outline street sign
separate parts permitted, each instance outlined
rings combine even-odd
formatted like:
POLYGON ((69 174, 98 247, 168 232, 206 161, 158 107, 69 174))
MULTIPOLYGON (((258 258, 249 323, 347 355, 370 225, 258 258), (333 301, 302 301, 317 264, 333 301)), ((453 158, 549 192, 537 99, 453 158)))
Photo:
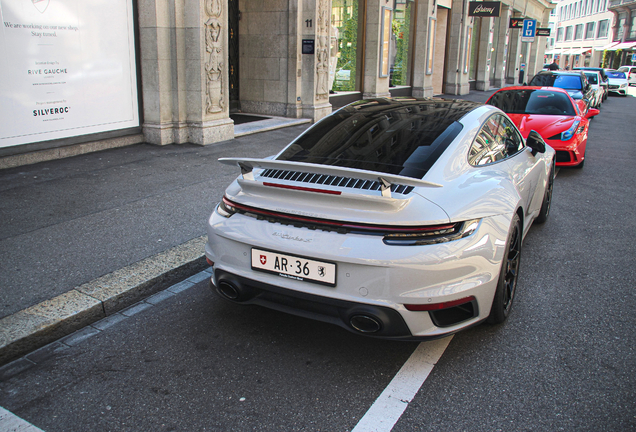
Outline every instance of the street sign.
POLYGON ((519 29, 523 28, 523 24, 524 18, 510 18, 509 23, 509 28, 514 29, 519 29))
POLYGON ((523 23, 521 42, 534 42, 535 35, 536 29, 536 20, 530 19, 525 19, 523 23))
POLYGON ((550 36, 551 32, 551 29, 549 28, 537 28, 536 31, 536 36, 550 36))

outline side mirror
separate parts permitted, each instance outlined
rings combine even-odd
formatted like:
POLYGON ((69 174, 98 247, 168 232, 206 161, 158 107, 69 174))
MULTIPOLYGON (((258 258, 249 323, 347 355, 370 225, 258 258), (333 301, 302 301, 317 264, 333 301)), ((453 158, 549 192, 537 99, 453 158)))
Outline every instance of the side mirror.
POLYGON ((546 149, 546 145, 545 142, 539 133, 534 130, 531 130, 526 141, 526 145, 532 150, 532 154, 534 157, 538 153, 545 153, 546 149))
POLYGON ((597 115, 600 113, 600 110, 595 108, 590 108, 587 112, 585 116, 585 118, 589 118, 588 119, 597 115))

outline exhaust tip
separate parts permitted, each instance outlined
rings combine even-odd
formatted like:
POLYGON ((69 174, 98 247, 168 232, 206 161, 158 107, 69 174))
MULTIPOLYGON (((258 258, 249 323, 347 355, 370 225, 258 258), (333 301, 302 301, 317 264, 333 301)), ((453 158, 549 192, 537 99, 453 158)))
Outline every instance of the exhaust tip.
POLYGON ((237 300, 240 294, 236 286, 226 281, 221 281, 217 287, 217 291, 224 297, 231 300, 237 300))
POLYGON ((365 315, 355 315, 350 318, 350 325, 356 330, 363 333, 374 333, 380 331, 382 327, 380 321, 374 317, 372 317, 365 315))

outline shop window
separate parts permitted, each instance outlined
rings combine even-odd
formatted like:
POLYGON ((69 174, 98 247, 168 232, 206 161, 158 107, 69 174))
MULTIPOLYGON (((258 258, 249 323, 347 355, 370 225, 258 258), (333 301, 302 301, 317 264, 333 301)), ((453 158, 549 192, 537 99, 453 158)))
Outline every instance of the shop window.
POLYGON ((600 39, 607 38, 608 34, 608 20, 600 20, 598 28, 597 39, 600 39))
POLYGON ((360 14, 359 0, 332 0, 332 45, 330 61, 331 92, 360 91, 360 71, 358 66, 362 64, 362 50, 358 50, 358 45, 363 39, 360 33, 362 28, 360 14))
POLYGON ((592 39, 594 38, 595 22, 591 22, 586 25, 585 39, 592 39))
POLYGON ((414 33, 414 0, 394 0, 393 9, 392 35, 391 40, 390 67, 390 86, 407 86, 411 84, 410 70, 411 70, 414 33))

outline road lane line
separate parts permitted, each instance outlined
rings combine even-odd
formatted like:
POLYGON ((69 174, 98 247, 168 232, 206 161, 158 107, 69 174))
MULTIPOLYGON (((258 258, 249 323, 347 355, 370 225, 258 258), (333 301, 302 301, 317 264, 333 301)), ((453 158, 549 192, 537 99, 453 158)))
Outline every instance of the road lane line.
POLYGON ((445 338, 433 341, 420 343, 415 350, 396 375, 351 432, 390 432, 417 393, 444 352, 453 337, 452 335, 445 338))
POLYGON ((11 432, 45 432, 40 429, 36 427, 5 409, 0 406, 0 431, 11 432))

